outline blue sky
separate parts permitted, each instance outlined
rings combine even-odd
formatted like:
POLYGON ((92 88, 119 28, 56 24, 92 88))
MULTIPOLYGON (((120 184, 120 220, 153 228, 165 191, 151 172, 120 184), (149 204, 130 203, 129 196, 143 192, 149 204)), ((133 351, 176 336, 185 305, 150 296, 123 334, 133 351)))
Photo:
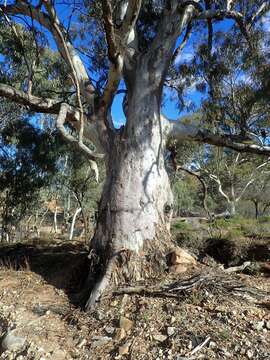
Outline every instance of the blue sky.
MULTIPOLYGON (((183 115, 187 114, 187 111, 183 111, 180 113, 177 107, 176 94, 172 91, 165 89, 165 101, 163 106, 162 111, 166 116, 172 119, 176 119, 183 115)), ((115 97, 112 108, 112 114, 114 122, 116 127, 119 127, 124 124, 125 120, 125 116, 123 112, 122 105, 124 94, 120 94, 115 97)), ((184 49, 181 54, 179 58, 175 59, 177 64, 184 63, 192 58, 194 49, 193 48, 193 43, 198 43, 198 36, 202 36, 205 34, 200 34, 198 35, 192 35, 189 41, 184 49)), ((67 25, 71 11, 71 7, 66 0, 67 5, 61 0, 61 3, 57 6, 58 14, 65 25, 67 25)), ((188 97, 198 108, 204 96, 199 92, 195 90, 195 85, 188 90, 188 97)), ((215 30, 221 29, 223 30, 227 30, 232 26, 232 21, 226 20, 221 22, 220 22, 215 25, 215 30)), ((57 49, 50 33, 46 30, 46 34, 53 49, 57 49)), ((270 28, 270 16, 266 16, 264 20, 265 27, 270 28)), ((75 12, 73 16, 73 21, 78 21, 78 17, 75 12)), ((179 38, 178 42, 181 40, 179 38)), ((87 41, 89 42, 89 38, 87 41)), ((83 61, 87 59, 83 59, 83 61)))

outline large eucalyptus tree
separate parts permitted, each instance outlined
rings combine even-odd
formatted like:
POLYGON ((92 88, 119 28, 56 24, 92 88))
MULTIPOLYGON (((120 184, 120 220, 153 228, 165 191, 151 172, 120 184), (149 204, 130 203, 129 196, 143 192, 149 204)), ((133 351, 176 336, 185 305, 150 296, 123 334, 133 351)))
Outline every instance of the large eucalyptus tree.
MULTIPOLYGON (((181 141, 193 140, 243 151, 265 154, 270 153, 270 148, 259 143, 249 144, 239 142, 237 137, 218 131, 212 132, 203 128, 168 120, 161 112, 163 90, 172 69, 181 57, 181 51, 191 35, 200 42, 200 33, 208 29, 208 49, 212 47, 213 23, 225 20, 224 28, 241 34, 242 41, 252 49, 252 35, 258 21, 270 9, 269 1, 197 0, 190 1, 172 0, 130 0, 70 1, 69 21, 63 21, 64 14, 63 6, 52 0, 19 0, 15 1, 3 1, 0 7, 2 26, 9 27, 10 38, 6 40, 10 48, 1 47, 5 59, 1 73, 0 96, 16 102, 28 108, 32 112, 56 115, 56 125, 64 138, 86 154, 97 173, 96 159, 104 159, 107 171, 107 177, 99 207, 99 215, 95 235, 90 245, 97 261, 96 270, 89 277, 92 289, 87 308, 94 304, 111 279, 137 279, 150 273, 162 264, 161 256, 170 244, 168 238, 161 236, 168 229, 172 208, 172 195, 164 161, 166 143, 169 137, 177 137, 181 141), (119 90, 120 83, 125 83, 126 100, 125 105, 126 124, 119 130, 115 128, 111 116, 111 106, 119 90), (19 85, 15 77, 11 82, 8 56, 19 50, 20 66, 25 72, 19 85), (49 81, 58 81, 58 88, 44 89, 41 82, 35 83, 42 65, 49 81), (64 61, 60 63, 67 77, 61 77, 57 66, 53 66, 52 59, 57 50, 64 61), (86 58, 91 58, 90 69, 85 66, 86 58), (78 33, 84 41, 84 47, 80 47, 78 33), (68 130, 68 126, 77 130, 78 136, 68 130), (81 15, 71 16, 79 10, 81 15), (49 45, 53 49, 48 57, 49 45)), ((180 75, 178 71, 171 72, 180 75)))

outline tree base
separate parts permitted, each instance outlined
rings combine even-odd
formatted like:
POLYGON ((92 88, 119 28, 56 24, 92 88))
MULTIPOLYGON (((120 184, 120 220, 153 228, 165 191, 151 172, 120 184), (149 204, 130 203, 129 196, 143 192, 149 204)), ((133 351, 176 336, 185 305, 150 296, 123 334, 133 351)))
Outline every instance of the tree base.
POLYGON ((138 253, 136 253, 127 249, 121 249, 110 257, 107 263, 104 265, 97 261, 98 257, 94 250, 91 251, 89 256, 92 261, 91 271, 88 278, 86 286, 91 289, 91 293, 85 307, 86 311, 92 310, 100 299, 104 291, 119 285, 129 284, 144 280, 151 278, 157 278, 164 274, 164 273, 168 267, 167 260, 167 255, 172 247, 176 245, 173 241, 169 232, 163 229, 163 231, 158 231, 155 240, 145 241, 143 249, 138 253))

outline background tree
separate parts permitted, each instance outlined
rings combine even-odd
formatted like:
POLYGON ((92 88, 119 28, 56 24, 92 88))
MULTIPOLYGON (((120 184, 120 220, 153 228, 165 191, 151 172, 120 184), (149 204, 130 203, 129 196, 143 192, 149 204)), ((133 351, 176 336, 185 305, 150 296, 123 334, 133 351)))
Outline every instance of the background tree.
POLYGON ((38 201, 40 189, 49 183, 51 175, 56 171, 56 161, 57 157, 55 140, 56 138, 49 133, 41 131, 31 125, 27 119, 21 119, 6 121, 2 127, 0 133, 0 186, 2 209, 2 238, 10 238, 11 228, 29 213, 35 203, 38 201))
POLYGON ((244 199, 250 201, 254 206, 254 208, 255 212, 254 212, 256 219, 260 216, 266 215, 268 210, 269 210, 270 204, 270 177, 269 170, 266 170, 261 172, 259 177, 251 184, 248 190, 244 195, 244 199))
POLYGON ((210 182, 214 182, 217 190, 210 193, 214 194, 218 191, 219 196, 223 197, 227 204, 227 210, 231 217, 236 214, 236 207, 239 202, 250 189, 249 189, 252 184, 258 182, 262 176, 263 177, 262 173, 268 169, 269 169, 269 158, 263 158, 244 156, 239 153, 218 149, 219 150, 212 149, 212 154, 208 155, 209 157, 205 167, 201 171, 203 172, 210 182))

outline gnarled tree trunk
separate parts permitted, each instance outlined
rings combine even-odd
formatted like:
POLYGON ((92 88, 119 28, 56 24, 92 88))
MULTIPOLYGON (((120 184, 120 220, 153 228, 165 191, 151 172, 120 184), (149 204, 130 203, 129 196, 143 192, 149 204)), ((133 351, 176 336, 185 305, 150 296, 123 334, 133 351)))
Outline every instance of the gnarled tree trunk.
POLYGON ((117 283, 123 276, 125 280, 138 279, 155 269, 162 264, 161 252, 165 255, 166 249, 171 245, 168 238, 163 242, 156 237, 162 231, 168 231, 168 226, 172 211, 173 199, 168 176, 164 164, 164 149, 166 139, 163 134, 159 110, 159 98, 148 89, 152 89, 148 83, 148 86, 135 88, 129 102, 128 121, 124 132, 120 130, 113 138, 112 150, 107 161, 107 171, 108 177, 105 184, 99 208, 99 215, 95 234, 91 244, 93 251, 98 257, 99 270, 102 263, 102 271, 94 276, 99 276, 87 304, 87 309, 93 305, 107 285, 112 276, 117 283), (114 271, 121 261, 121 269, 115 278, 114 271), (156 264, 154 257, 159 254, 156 264), (127 260, 132 256, 132 261, 127 260))

